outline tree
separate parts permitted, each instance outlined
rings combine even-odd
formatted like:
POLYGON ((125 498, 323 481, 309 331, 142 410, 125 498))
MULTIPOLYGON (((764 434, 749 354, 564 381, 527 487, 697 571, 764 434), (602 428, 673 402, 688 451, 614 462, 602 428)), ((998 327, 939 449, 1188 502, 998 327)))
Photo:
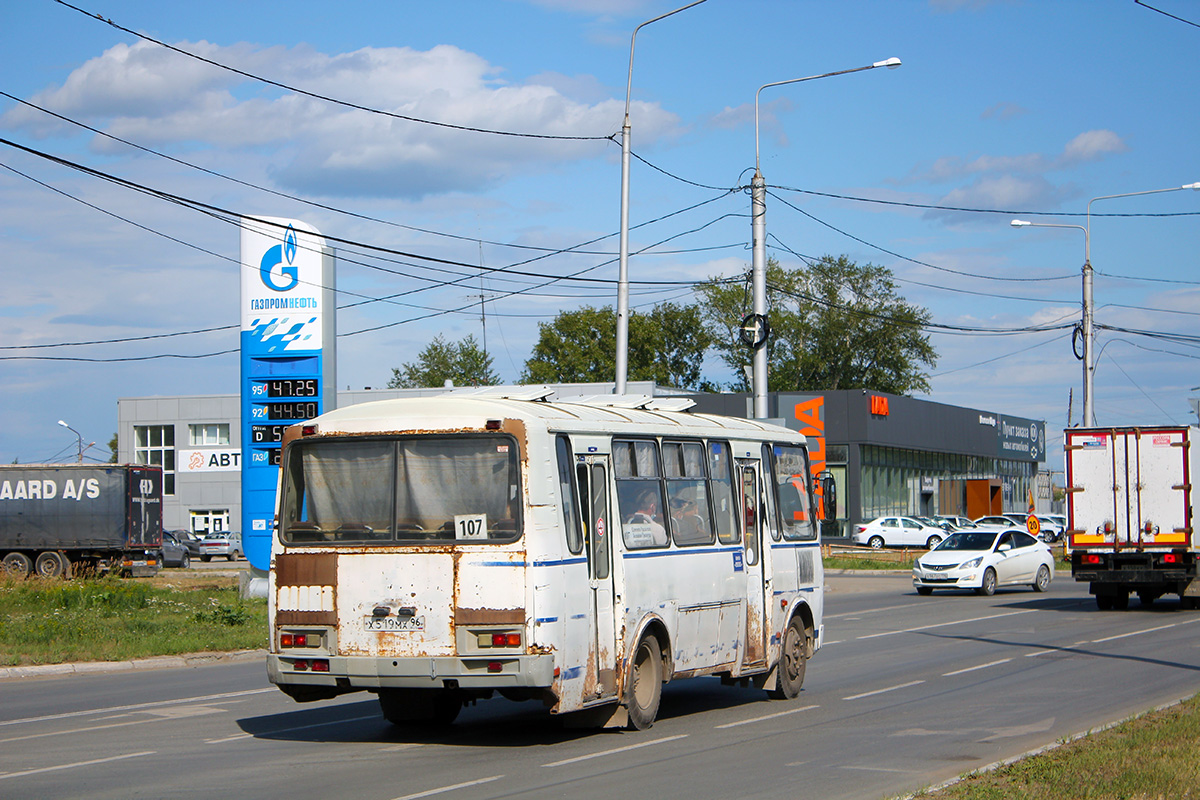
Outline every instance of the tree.
POLYGON ((117 432, 116 434, 115 432, 108 445, 111 452, 109 460, 109 463, 117 463, 118 459, 118 444, 119 440, 117 432))
MULTIPOLYGON (((825 256, 810 266, 787 270, 770 258, 767 267, 767 306, 771 335, 767 342, 769 391, 866 389, 903 395, 931 390, 924 366, 935 366, 937 355, 922 327, 930 318, 929 311, 899 296, 890 269, 872 264, 859 265, 844 257, 825 256)), ((751 310, 750 286, 711 280, 697 289, 705 299, 705 320, 723 361, 737 377, 740 388, 750 388, 742 367, 752 363, 752 352, 738 337, 740 322, 751 310)))
MULTIPOLYGON (((627 379, 637 381, 653 381, 661 385, 679 388, 698 388, 701 384, 701 368, 704 355, 711 343, 700 309, 695 306, 683 306, 667 302, 657 305, 646 315, 631 310, 629 320, 627 379)), ((608 382, 615 379, 616 315, 612 307, 597 308, 586 306, 576 311, 561 312, 552 323, 539 323, 539 336, 521 378, 522 383, 608 382)))
POLYGON ((468 335, 457 343, 447 341, 440 333, 419 355, 415 362, 405 363, 400 369, 393 368, 393 375, 386 388, 418 388, 443 386, 446 380, 452 381, 455 386, 483 386, 499 384, 499 379, 492 369, 492 358, 481 349, 472 335, 468 335))

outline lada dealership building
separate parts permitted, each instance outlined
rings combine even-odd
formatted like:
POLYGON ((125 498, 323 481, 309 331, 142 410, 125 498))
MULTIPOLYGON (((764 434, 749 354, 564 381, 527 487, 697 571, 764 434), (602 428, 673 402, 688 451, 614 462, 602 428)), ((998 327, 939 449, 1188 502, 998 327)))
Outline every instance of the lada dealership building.
MULTIPOLYGON (((1049 483, 1045 474, 1046 422, 999 413, 862 390, 770 394, 767 401, 772 420, 809 436, 814 473, 827 469, 837 480, 837 529, 844 534, 854 524, 886 514, 922 515, 953 514, 973 517, 1005 511, 1026 511, 1031 492, 1040 511, 1050 510, 1049 483)), ((241 449, 240 398, 233 395, 123 398, 118 401, 118 459, 123 463, 159 464, 164 470, 164 528, 200 531, 241 529, 241 449)), ((703 394, 663 388, 647 382, 630 382, 627 386, 630 395, 689 397, 697 403, 692 411, 746 417, 752 407, 746 394, 703 394)), ((337 406, 405 396, 439 394, 446 389, 370 390, 338 392, 337 406)), ((613 384, 575 384, 555 387, 557 399, 611 393, 613 384)))

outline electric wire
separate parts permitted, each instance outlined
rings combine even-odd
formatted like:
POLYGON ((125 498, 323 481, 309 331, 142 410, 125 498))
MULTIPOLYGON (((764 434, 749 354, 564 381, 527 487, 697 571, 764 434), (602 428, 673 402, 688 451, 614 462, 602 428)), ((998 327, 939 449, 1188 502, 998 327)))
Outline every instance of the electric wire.
POLYGON ((63 0, 53 0, 59 4, 135 37, 193 59, 258 82, 335 105, 410 122, 467 132, 511 137, 548 140, 591 141, 606 141, 615 142, 615 132, 606 136, 596 135, 582 136, 578 135, 548 134, 495 130, 425 119, 369 107, 302 89, 251 73, 196 54, 123 26, 102 15, 87 11, 63 0))

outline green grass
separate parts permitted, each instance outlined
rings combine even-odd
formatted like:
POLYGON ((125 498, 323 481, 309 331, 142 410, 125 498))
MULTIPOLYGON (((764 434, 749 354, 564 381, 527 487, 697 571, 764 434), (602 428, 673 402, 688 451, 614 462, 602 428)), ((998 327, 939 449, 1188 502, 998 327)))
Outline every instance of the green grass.
POLYGON ((1026 800, 1147 800, 1200 798, 1200 694, 1180 704, 1144 715, 1112 728, 987 773, 974 774, 942 790, 918 793, 916 797, 932 800, 1006 800, 1011 797, 1026 800))
POLYGON ((224 651, 265 648, 267 636, 266 599, 241 599, 232 581, 193 582, 192 586, 165 584, 149 580, 106 578, 68 581, 0 578, 0 667, 87 661, 119 661, 145 657, 207 651, 224 651))

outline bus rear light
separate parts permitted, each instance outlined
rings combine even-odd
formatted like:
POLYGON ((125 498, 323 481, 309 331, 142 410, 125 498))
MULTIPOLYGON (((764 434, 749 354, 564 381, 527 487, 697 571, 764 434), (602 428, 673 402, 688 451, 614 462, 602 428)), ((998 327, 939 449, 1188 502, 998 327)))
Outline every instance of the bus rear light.
POLYGON ((279 638, 280 648, 317 648, 322 646, 322 638, 319 633, 289 632, 281 632, 279 638))
POLYGON ((481 647, 520 647, 522 644, 522 635, 518 632, 495 632, 493 633, 483 633, 478 635, 478 645, 481 647))
POLYGON ((485 424, 485 429, 491 431, 497 431, 501 429, 501 420, 495 419, 488 419, 485 424))
POLYGON ((317 659, 312 661, 312 671, 317 672, 329 672, 330 666, 328 660, 322 659, 317 659))
POLYGON ((317 433, 317 425, 303 425, 301 429, 301 436, 311 436, 317 433))
POLYGON ((305 659, 298 659, 293 662, 293 669, 296 671, 307 671, 309 668, 309 662, 305 659))
POLYGON ((488 663, 487 668, 488 673, 499 673, 503 671, 503 666, 502 662, 494 661, 488 663))

